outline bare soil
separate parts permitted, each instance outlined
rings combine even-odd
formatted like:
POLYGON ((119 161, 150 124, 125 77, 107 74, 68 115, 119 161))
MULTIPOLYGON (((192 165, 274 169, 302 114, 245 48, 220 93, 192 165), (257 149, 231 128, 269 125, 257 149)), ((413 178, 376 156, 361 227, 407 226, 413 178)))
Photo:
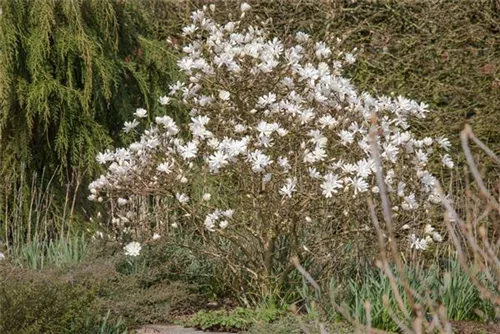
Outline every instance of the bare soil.
POLYGON ((452 323, 453 327, 454 333, 459 334, 500 334, 500 323, 493 324, 489 324, 470 321, 457 321, 452 323))
POLYGON ((173 325, 147 325, 140 328, 136 329, 136 334, 228 334, 230 333, 214 332, 206 332, 198 330, 191 328, 184 328, 179 326, 173 325))

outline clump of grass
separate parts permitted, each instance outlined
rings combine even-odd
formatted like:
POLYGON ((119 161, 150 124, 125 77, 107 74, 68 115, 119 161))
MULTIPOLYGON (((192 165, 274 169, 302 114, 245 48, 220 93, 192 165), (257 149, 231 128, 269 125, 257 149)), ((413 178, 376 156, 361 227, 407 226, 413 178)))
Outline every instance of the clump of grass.
MULTIPOLYGON (((88 317, 84 324, 84 329, 79 332, 102 334, 126 334, 130 333, 121 318, 117 320, 111 319, 110 315, 111 313, 109 310, 104 317, 98 316, 93 315, 88 317)), ((78 328, 72 323, 71 330, 72 334, 78 328)))
POLYGON ((11 249, 10 255, 15 263, 20 266, 32 269, 43 269, 47 267, 62 267, 66 265, 70 265, 80 263, 85 259, 88 252, 88 241, 83 234, 72 236, 68 238, 64 237, 54 240, 40 240, 37 238, 26 243, 16 245, 16 247, 11 249))
POLYGON ((3 197, 0 201, 0 238, 3 242, 8 258, 19 266, 35 269, 43 269, 47 267, 60 267, 81 262, 87 256, 88 241, 84 233, 78 230, 75 211, 76 191, 72 195, 69 189, 72 183, 80 184, 81 180, 73 180, 69 183, 63 202, 53 185, 55 173, 46 181, 45 172, 40 175, 33 173, 31 180, 26 180, 24 175, 25 169, 22 165, 19 178, 10 179, 4 178, 3 197))
MULTIPOLYGON (((445 306, 447 318, 451 320, 490 320, 494 318, 494 311, 492 303, 481 298, 479 291, 470 278, 461 268, 458 260, 451 260, 445 268, 434 265, 428 268, 413 266, 405 266, 405 271, 408 278, 408 283, 417 296, 422 296, 418 302, 425 306, 426 299, 430 298, 437 303, 441 303, 445 306)), ((372 268, 365 271, 362 280, 358 281, 351 279, 347 281, 345 294, 342 299, 346 301, 346 308, 352 317, 358 319, 360 323, 366 325, 369 319, 373 327, 391 331, 397 331, 401 329, 400 324, 394 319, 401 319, 404 315, 400 312, 395 318, 393 313, 398 309, 397 302, 388 277, 379 270, 372 268), (370 315, 367 314, 366 304, 368 300, 370 304, 370 315), (382 300, 381 296, 387 296, 387 301, 382 300)), ((412 310, 407 295, 401 285, 399 289, 408 311, 412 310)))

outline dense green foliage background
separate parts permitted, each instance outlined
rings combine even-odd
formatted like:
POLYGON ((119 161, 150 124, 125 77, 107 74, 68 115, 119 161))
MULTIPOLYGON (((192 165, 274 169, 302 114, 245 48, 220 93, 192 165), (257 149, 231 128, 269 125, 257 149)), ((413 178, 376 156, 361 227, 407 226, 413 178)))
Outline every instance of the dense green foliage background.
MULTIPOLYGON (((500 4, 496 0, 462 1, 412 1, 408 0, 366 1, 297 1, 280 0, 276 1, 250 1, 253 11, 263 19, 272 19, 272 28, 277 35, 284 38, 298 31, 308 32, 318 39, 322 39, 326 36, 337 36, 343 38, 345 50, 359 50, 357 64, 349 75, 361 90, 366 90, 376 94, 391 94, 401 95, 429 104, 435 112, 421 127, 421 134, 445 135, 454 140, 454 144, 458 147, 458 135, 465 123, 470 123, 478 136, 492 147, 495 152, 500 152, 500 132, 497 127, 500 115, 500 4)), ((205 1, 166 1, 156 0, 148 2, 148 8, 159 22, 159 32, 162 37, 171 36, 181 25, 176 22, 188 23, 190 11, 205 4, 205 1)), ((238 17, 239 2, 216 1, 218 17, 222 20, 230 15, 238 17)))

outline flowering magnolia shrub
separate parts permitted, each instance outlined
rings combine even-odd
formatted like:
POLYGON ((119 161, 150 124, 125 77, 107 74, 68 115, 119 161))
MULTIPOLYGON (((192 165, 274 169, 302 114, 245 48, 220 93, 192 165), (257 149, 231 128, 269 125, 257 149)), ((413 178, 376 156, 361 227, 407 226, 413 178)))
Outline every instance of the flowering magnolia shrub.
POLYGON ((273 275, 273 262, 285 246, 288 255, 299 255, 311 249, 324 235, 312 235, 317 226, 328 225, 331 233, 345 233, 354 227, 349 222, 369 224, 368 213, 364 212, 366 196, 377 193, 369 136, 370 125, 376 126, 386 184, 395 215, 399 215, 405 243, 410 247, 425 250, 430 242, 442 240, 424 231, 430 213, 441 201, 434 185, 434 178, 426 168, 431 161, 440 161, 447 167, 453 167, 453 162, 446 152, 451 145, 446 138, 418 138, 411 130, 411 119, 424 119, 429 111, 428 106, 402 97, 377 96, 357 91, 349 79, 342 76, 343 68, 355 64, 355 54, 342 51, 339 38, 332 42, 314 41, 307 33, 299 32, 287 40, 280 40, 267 32, 265 22, 254 26, 248 16, 249 5, 243 4, 241 20, 219 24, 211 18, 212 6, 192 13, 191 24, 183 29, 186 42, 178 66, 187 79, 171 86, 167 95, 158 100, 168 110, 169 104, 176 103, 190 111, 190 124, 178 124, 166 114, 155 118, 149 128, 143 122, 149 117, 145 109, 137 109, 133 120, 125 124, 124 132, 136 131, 139 125, 146 127, 138 140, 127 147, 101 153, 96 159, 107 167, 107 172, 89 185, 92 200, 110 199, 116 209, 114 222, 117 226, 126 221, 133 227, 137 214, 129 205, 136 196, 156 195, 164 199, 162 209, 176 217, 170 224, 194 224, 217 236, 225 238, 247 257, 247 269, 257 277, 273 275))

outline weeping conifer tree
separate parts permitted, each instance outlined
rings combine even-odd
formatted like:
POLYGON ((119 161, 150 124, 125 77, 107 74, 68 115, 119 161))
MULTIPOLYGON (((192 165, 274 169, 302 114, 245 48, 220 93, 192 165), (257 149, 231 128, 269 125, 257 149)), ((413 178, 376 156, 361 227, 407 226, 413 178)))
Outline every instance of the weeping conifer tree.
POLYGON ((119 135, 123 122, 130 119, 133 111, 140 106, 148 109, 153 116, 158 105, 156 99, 167 91, 167 86, 173 80, 175 60, 165 41, 155 40, 155 32, 146 13, 133 1, 73 0, 1 0, 0 31, 0 152, 2 192, 0 220, 6 220, 5 211, 12 190, 5 185, 20 185, 14 181, 21 176, 28 180, 33 173, 48 176, 53 175, 63 190, 75 174, 93 177, 98 170, 95 160, 96 154, 107 146, 123 139, 119 135))
POLYGON ((114 138, 126 119, 130 118, 131 111, 138 106, 153 107, 155 99, 165 92, 170 79, 173 60, 164 43, 151 39, 153 31, 148 25, 146 17, 132 2, 88 0, 38 0, 32 1, 10 0, 2 2, 3 13, 0 22, 0 85, 3 169, 12 169, 12 160, 22 161, 40 166, 81 166, 94 167, 95 154, 114 138))

